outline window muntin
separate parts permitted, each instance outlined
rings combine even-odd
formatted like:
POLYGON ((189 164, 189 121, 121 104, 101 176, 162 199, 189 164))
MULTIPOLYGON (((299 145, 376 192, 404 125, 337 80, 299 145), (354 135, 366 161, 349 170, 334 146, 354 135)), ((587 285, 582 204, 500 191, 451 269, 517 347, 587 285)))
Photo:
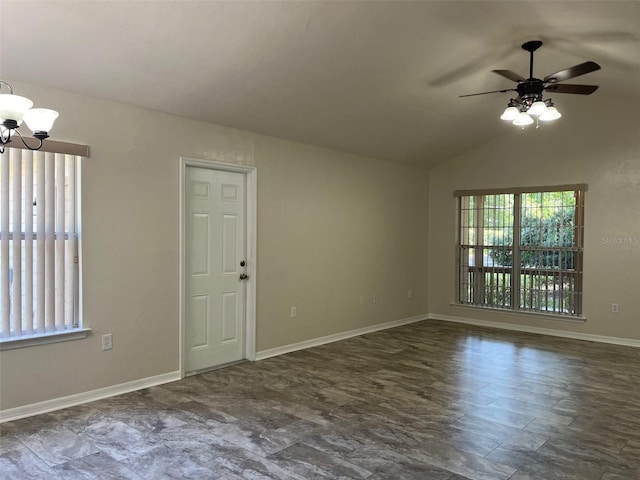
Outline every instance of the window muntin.
POLYGON ((585 188, 576 185, 573 189, 537 189, 531 191, 486 192, 478 191, 457 193, 459 199, 458 290, 457 303, 502 309, 572 316, 582 316, 582 268, 585 188))

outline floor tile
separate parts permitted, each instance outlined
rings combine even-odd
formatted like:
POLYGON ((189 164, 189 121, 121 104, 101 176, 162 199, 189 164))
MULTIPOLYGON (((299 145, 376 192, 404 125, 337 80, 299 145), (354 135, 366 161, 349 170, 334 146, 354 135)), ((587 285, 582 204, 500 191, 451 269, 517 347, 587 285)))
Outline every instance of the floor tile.
POLYGON ((339 456, 331 455, 307 445, 301 444, 295 444, 268 457, 279 465, 302 476, 305 479, 310 480, 331 478, 340 479, 364 479, 370 476, 371 472, 348 461, 339 456))
POLYGON ((121 422, 105 419, 86 428, 79 435, 88 441, 99 450, 109 455, 119 461, 131 457, 145 454, 158 447, 140 431, 121 422))
POLYGON ((54 467, 54 469, 60 476, 66 480, 141 480, 143 477, 131 470, 125 465, 113 459, 105 453, 100 452, 76 459, 54 467))
POLYGON ((22 443, 50 466, 58 465, 66 462, 75 459, 98 452, 98 449, 89 441, 73 432, 64 426, 52 426, 33 433, 15 435, 22 443))
POLYGON ((163 479, 175 479, 214 480, 220 478, 220 474, 200 463, 192 455, 186 454, 183 451, 166 447, 160 447, 147 453, 126 459, 121 463, 130 470, 135 472, 142 478, 150 480, 163 479))
POLYGON ((49 479, 54 480, 62 478, 54 469, 38 456, 26 447, 22 446, 8 451, 0 456, 0 478, 6 479, 37 480, 49 479))
POLYGON ((205 465, 215 473, 219 475, 221 479, 228 480, 244 479, 249 480, 266 480, 270 479, 287 480, 308 480, 307 478, 294 472, 284 468, 273 461, 262 456, 243 449, 239 449, 231 454, 224 455, 217 457, 205 465))
POLYGON ((399 449, 392 449, 375 445, 369 445, 356 450, 348 454, 346 458, 349 462, 353 463, 373 472, 370 478, 381 480, 412 479, 449 480, 452 475, 451 471, 418 460, 406 454, 406 451, 399 449))
POLYGON ((475 480, 504 480, 508 479, 516 472, 516 468, 492 460, 486 459, 481 456, 469 453, 434 440, 434 441, 425 442, 408 450, 407 455, 422 462, 469 478, 475 480))

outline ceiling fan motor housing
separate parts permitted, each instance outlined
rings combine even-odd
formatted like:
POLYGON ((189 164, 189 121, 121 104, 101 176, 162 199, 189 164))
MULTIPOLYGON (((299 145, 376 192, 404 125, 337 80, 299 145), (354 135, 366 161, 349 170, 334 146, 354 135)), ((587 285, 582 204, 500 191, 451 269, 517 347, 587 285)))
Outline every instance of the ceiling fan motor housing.
POLYGON ((544 83, 541 79, 530 78, 518 84, 516 88, 518 95, 523 102, 530 104, 534 102, 542 99, 542 93, 544 90, 544 83))

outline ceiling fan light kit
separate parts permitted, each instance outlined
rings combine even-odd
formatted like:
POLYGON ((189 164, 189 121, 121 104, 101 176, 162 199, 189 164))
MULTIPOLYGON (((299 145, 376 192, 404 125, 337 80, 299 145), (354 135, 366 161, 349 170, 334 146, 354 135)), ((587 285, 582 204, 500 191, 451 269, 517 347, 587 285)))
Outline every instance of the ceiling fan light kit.
POLYGON ((42 108, 32 108, 33 102, 27 98, 13 94, 13 88, 7 83, 0 80, 0 88, 5 87, 9 90, 9 94, 0 94, 0 153, 4 153, 5 145, 12 141, 12 138, 16 133, 26 148, 30 150, 37 150, 42 147, 44 139, 48 138, 48 134, 59 114, 53 110, 42 108), (29 145, 26 141, 19 129, 23 122, 32 130, 32 136, 39 142, 34 146, 29 145))
POLYGON ((511 121, 514 125, 523 127, 534 123, 533 117, 540 121, 546 122, 555 120, 561 118, 561 114, 553 104, 550 99, 545 100, 535 100, 528 109, 523 105, 513 106, 510 104, 499 118, 506 121, 511 121))
POLYGON ((592 85, 578 85, 557 83, 562 81, 595 71, 601 68, 597 63, 589 61, 557 72, 547 76, 543 80, 533 77, 533 60, 534 52, 542 45, 541 41, 536 40, 525 42, 521 47, 530 54, 529 79, 509 70, 493 70, 493 72, 517 83, 517 88, 463 95, 461 97, 475 96, 496 93, 517 92, 517 97, 510 100, 500 119, 511 122, 515 125, 523 128, 534 123, 534 117, 537 129, 539 120, 545 122, 556 120, 562 116, 549 98, 543 99, 543 91, 551 91, 557 93, 588 95, 597 90, 598 86, 592 85))

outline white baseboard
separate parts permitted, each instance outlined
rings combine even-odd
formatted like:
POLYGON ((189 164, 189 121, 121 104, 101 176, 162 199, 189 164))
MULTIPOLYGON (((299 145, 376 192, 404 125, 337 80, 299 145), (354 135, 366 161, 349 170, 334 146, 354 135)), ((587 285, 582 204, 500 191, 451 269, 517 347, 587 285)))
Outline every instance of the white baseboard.
POLYGON ((155 376, 106 387, 94 390, 27 405, 3 410, 0 410, 0 423, 49 412, 74 406, 134 391, 175 381, 180 380, 181 376, 179 371, 175 371, 155 376))
MULTIPOLYGON (((155 376, 67 396, 14 408, 0 410, 0 423, 45 413, 70 407, 134 391, 179 380, 182 378, 179 370, 155 376)), ((424 320, 428 318, 427 314, 416 316, 357 329, 267 350, 256 353, 256 361, 279 355, 357 336, 424 320)))
MULTIPOLYGON (((425 320, 437 320, 481 326, 499 329, 516 331, 604 343, 635 347, 640 348, 640 340, 565 331, 524 325, 520 325, 433 313, 429 313, 361 328, 317 338, 261 351, 256 353, 256 361, 296 351, 326 344, 374 332, 425 320)), ((4 410, 0 410, 0 423, 49 412, 130 392, 179 380, 182 378, 179 370, 155 376, 45 401, 4 410)))
POLYGON ((606 336, 552 329, 524 325, 520 325, 462 317, 430 313, 427 319, 434 320, 439 320, 451 322, 468 324, 493 328, 539 334, 566 338, 627 346, 640 348, 640 340, 627 338, 606 336))
POLYGON ((396 327, 428 319, 428 314, 424 314, 393 321, 338 333, 283 346, 260 351, 256 353, 256 360, 260 360, 297 351, 338 341, 378 331, 396 327))

